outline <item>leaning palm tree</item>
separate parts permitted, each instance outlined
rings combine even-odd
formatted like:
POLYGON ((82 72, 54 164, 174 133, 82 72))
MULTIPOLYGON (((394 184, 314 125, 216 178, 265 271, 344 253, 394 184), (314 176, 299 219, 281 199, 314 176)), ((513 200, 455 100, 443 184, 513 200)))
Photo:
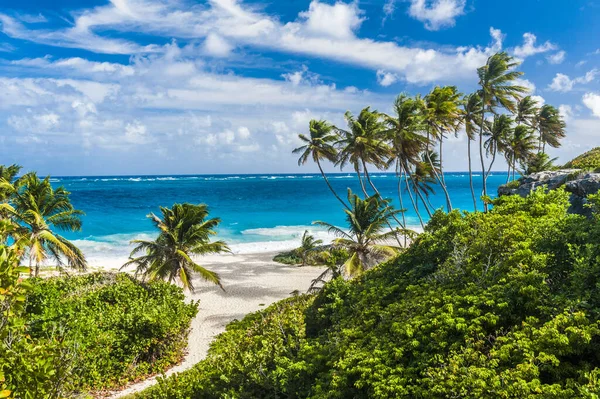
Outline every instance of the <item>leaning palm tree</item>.
POLYGON ((539 146, 538 150, 545 153, 546 144, 553 148, 557 148, 561 145, 560 141, 565 137, 565 133, 566 125, 558 109, 551 105, 546 104, 540 108, 535 118, 535 126, 539 133, 539 146))
POLYGON ((394 213, 400 212, 390 209, 386 201, 376 194, 363 200, 349 189, 348 194, 348 201, 350 205, 350 209, 345 210, 348 227, 348 232, 340 228, 325 222, 317 221, 313 224, 325 227, 338 237, 333 241, 333 245, 341 247, 347 250, 350 256, 344 264, 345 271, 348 276, 354 276, 359 275, 373 266, 386 257, 392 256, 398 252, 399 248, 386 244, 400 233, 400 229, 387 230, 387 226, 394 213))
MULTIPOLYGON (((483 196, 487 198, 487 186, 486 169, 483 151, 484 151, 483 141, 485 124, 485 113, 490 112, 495 113, 495 110, 499 105, 514 113, 516 109, 515 101, 520 99, 522 93, 529 91, 524 87, 515 84, 515 80, 524 73, 514 70, 519 64, 514 58, 510 56, 505 52, 500 52, 489 57, 485 65, 477 69, 480 89, 479 94, 482 100, 482 117, 480 122, 479 137, 479 147, 482 172, 482 181, 483 185, 482 192, 483 196)), ((488 207, 487 201, 484 201, 484 210, 487 211, 488 207)))
POLYGON ((474 211, 477 211, 477 202, 474 189, 472 169, 471 148, 471 141, 476 140, 476 128, 480 125, 481 121, 482 102, 478 93, 473 93, 463 97, 463 105, 462 116, 467 138, 467 152, 468 158, 469 178, 470 188, 472 196, 474 208, 474 211))
POLYGON ((339 155, 337 164, 342 168, 348 164, 352 165, 358 176, 362 191, 367 196, 367 190, 363 179, 360 172, 364 173, 364 177, 376 194, 380 194, 371 180, 367 167, 367 163, 373 165, 378 169, 382 169, 386 167, 386 161, 389 155, 389 149, 385 140, 385 133, 387 130, 382 120, 382 115, 376 111, 372 111, 368 107, 363 109, 356 118, 350 112, 346 112, 345 117, 348 126, 348 130, 338 129, 338 133, 341 137, 336 144, 340 147, 339 155))
POLYGON ((179 280, 184 289, 194 292, 193 276, 198 275, 205 280, 218 285, 223 289, 218 274, 208 270, 196 263, 192 258, 194 256, 230 252, 229 246, 222 241, 210 241, 210 237, 217 234, 214 230, 221 221, 217 218, 207 218, 209 214, 207 205, 203 204, 198 205, 186 203, 182 204, 174 204, 172 208, 160 207, 162 218, 152 213, 148 216, 160 231, 159 236, 154 241, 142 240, 136 240, 132 241, 136 246, 131 253, 129 261, 123 265, 121 269, 134 265, 136 266, 135 274, 149 280, 161 279, 170 282, 179 280), (140 254, 137 258, 133 256, 140 254))
POLYGON ((498 153, 504 153, 504 151, 512 139, 513 131, 513 121, 511 117, 505 114, 495 116, 493 121, 487 130, 484 134, 487 137, 484 143, 484 147, 487 155, 491 155, 491 160, 488 168, 486 172, 485 171, 486 177, 490 174, 498 153))
POLYGON ((339 196, 333 188, 322 168, 321 161, 326 160, 335 164, 337 161, 337 151, 333 144, 337 139, 334 126, 323 120, 311 120, 309 123, 309 136, 302 134, 297 135, 305 144, 293 150, 293 153, 301 155, 298 161, 298 165, 304 165, 310 157, 316 163, 329 189, 341 204, 347 209, 348 206, 339 196))
POLYGON ((50 261, 56 262, 58 268, 62 270, 66 260, 67 267, 80 271, 86 271, 87 263, 83 254, 76 246, 63 237, 55 233, 53 229, 65 231, 80 231, 82 223, 80 217, 84 213, 74 208, 69 197, 70 193, 63 187, 53 189, 48 176, 41 181, 35 173, 28 173, 15 182, 10 194, 10 204, 0 204, 0 206, 8 217, 19 226, 19 236, 27 243, 26 247, 30 270, 35 266, 35 277, 39 275, 41 265, 50 261))
POLYGON ((508 173, 510 179, 510 173, 512 168, 512 180, 515 180, 516 166, 517 162, 521 164, 527 164, 534 155, 534 151, 536 147, 536 139, 532 128, 525 125, 517 125, 514 130, 511 141, 509 142, 505 152, 509 166, 508 173))
MULTIPOLYGON (((394 103, 394 116, 384 115, 384 120, 388 128, 387 134, 390 145, 390 157, 388 161, 388 168, 394 163, 398 180, 398 195, 401 209, 404 209, 402 194, 402 182, 406 181, 406 177, 412 165, 419 161, 419 154, 426 148, 427 138, 421 133, 424 131, 422 109, 422 100, 418 97, 414 99, 409 97, 405 94, 400 94, 396 99, 394 103)), ((422 227, 424 227, 424 223, 410 189, 408 191, 409 196, 418 218, 422 227)), ((403 225, 406 226, 405 214, 402 212, 403 225)))
POLYGON ((302 260, 302 266, 305 266, 307 263, 311 254, 313 254, 318 247, 323 244, 323 241, 319 239, 314 239, 316 238, 309 233, 307 229, 303 234, 300 247, 296 249, 296 251, 302 260))
MULTIPOLYGON (((434 174, 443 191, 446 198, 446 205, 449 212, 452 210, 452 206, 449 193, 445 182, 445 178, 443 172, 443 142, 448 132, 456 132, 461 122, 459 105, 461 95, 455 86, 447 86, 445 87, 435 87, 425 98, 426 109, 425 110, 425 121, 427 137, 429 144, 436 141, 439 145, 440 169, 439 174, 433 167, 434 174)), ((431 153, 428 147, 426 154, 431 153)))
POLYGON ((536 118, 539 112, 538 102, 531 96, 526 96, 517 102, 515 117, 515 122, 519 125, 524 124, 530 127, 534 126, 536 118))

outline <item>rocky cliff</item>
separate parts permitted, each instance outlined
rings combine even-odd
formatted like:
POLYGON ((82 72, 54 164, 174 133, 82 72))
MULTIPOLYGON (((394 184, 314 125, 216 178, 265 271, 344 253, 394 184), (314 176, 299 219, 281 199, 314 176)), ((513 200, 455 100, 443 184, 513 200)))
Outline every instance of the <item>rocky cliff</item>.
POLYGON ((518 183, 513 182, 507 185, 500 186, 498 190, 498 195, 519 195, 524 197, 534 190, 539 187, 545 187, 549 190, 564 186, 565 190, 571 194, 571 205, 570 212, 581 214, 589 214, 589 209, 584 206, 587 202, 586 197, 590 194, 596 194, 600 189, 600 173, 594 173, 582 172, 577 169, 564 169, 560 170, 540 172, 526 176, 519 180, 518 183))

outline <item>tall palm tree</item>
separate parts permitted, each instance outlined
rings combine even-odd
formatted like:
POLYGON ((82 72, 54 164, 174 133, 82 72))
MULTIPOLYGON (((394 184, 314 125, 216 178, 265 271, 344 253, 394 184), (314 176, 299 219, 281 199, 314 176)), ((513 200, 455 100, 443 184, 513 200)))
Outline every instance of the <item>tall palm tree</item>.
POLYGON ((536 122, 536 127, 539 133, 539 151, 546 153, 545 152, 545 148, 546 144, 554 148, 558 148, 561 144, 560 142, 565 136, 566 125, 558 109, 551 105, 546 104, 541 107, 535 118, 536 122))
MULTIPOLYGON (((449 193, 445 182, 445 178, 443 172, 443 143, 447 132, 456 132, 461 122, 461 112, 459 108, 461 95, 455 86, 447 86, 443 87, 435 87, 425 98, 425 103, 426 107, 425 114, 425 119, 427 138, 430 144, 435 142, 439 143, 440 173, 436 172, 436 168, 432 168, 435 176, 441 186, 446 198, 446 205, 449 212, 452 210, 452 206, 449 193)), ((425 154, 430 154, 429 147, 425 154)))
POLYGON ((400 229, 385 231, 393 214, 399 212, 390 209, 387 203, 380 196, 374 195, 363 200, 348 189, 348 201, 350 205, 350 209, 345 210, 348 227, 348 232, 340 228, 325 222, 317 221, 312 223, 327 228, 329 232, 334 234, 338 237, 332 243, 346 249, 350 256, 343 266, 348 276, 355 276, 374 266, 378 261, 387 256, 392 256, 398 252, 399 248, 387 245, 388 240, 395 237, 400 233, 400 229))
POLYGON ((203 204, 198 205, 185 203, 183 204, 174 204, 172 208, 160 207, 162 218, 152 213, 148 216, 160 232, 156 240, 151 241, 143 240, 135 240, 131 242, 137 245, 131 253, 129 261, 123 265, 122 269, 132 265, 136 266, 135 274, 149 280, 163 279, 172 282, 178 279, 183 287, 193 292, 195 288, 192 281, 193 275, 198 275, 205 280, 218 285, 223 288, 217 273, 208 270, 196 263, 192 258, 192 256, 231 252, 225 241, 210 241, 210 237, 216 235, 215 229, 220 222, 219 218, 208 218, 209 212, 207 205, 203 204), (133 256, 141 254, 138 258, 133 256))
POLYGON ((512 118, 505 114, 494 116, 494 119, 490 126, 484 134, 487 138, 484 143, 484 147, 487 155, 491 155, 491 160, 488 168, 485 173, 487 178, 490 173, 498 153, 503 153, 508 144, 512 140, 513 130, 512 126, 513 122, 512 118))
MULTIPOLYGON (((477 69, 480 89, 479 94, 482 100, 482 117, 480 122, 479 137, 479 148, 482 171, 482 180, 483 186, 482 193, 484 197, 487 197, 487 182, 485 162, 483 152, 484 148, 483 144, 483 140, 485 124, 485 113, 490 112, 495 113, 495 110, 499 105, 514 113, 516 109, 515 101, 521 99, 521 94, 527 92, 527 88, 515 84, 515 80, 524 73, 514 70, 519 64, 514 58, 510 56, 505 52, 500 52, 489 57, 485 65, 477 69)), ((484 201, 484 210, 487 211, 488 207, 487 201, 484 201)))
POLYGON ((511 141, 510 141, 505 149, 509 166, 508 172, 510 178, 510 172, 512 168, 512 179, 515 180, 516 166, 517 162, 521 164, 527 164, 530 159, 534 156, 534 151, 536 147, 536 139, 532 128, 525 125, 517 125, 514 129, 511 141))
POLYGON ((477 132, 476 133, 477 127, 481 124, 482 110, 482 103, 481 98, 478 93, 473 93, 463 97, 463 105, 462 116, 467 138, 467 152, 468 158, 469 178, 470 188, 472 196, 474 208, 474 211, 477 211, 477 201, 474 190, 472 170, 471 146, 471 142, 475 140, 477 132))
POLYGON ((376 193, 379 194, 371 179, 367 168, 367 164, 371 164, 380 169, 385 168, 387 159, 389 155, 389 149, 385 140, 386 127, 383 122, 380 114, 376 111, 371 111, 369 107, 365 107, 356 118, 350 112, 346 112, 345 117, 348 126, 348 130, 338 129, 338 133, 341 137, 336 144, 340 147, 338 161, 338 165, 342 168, 348 164, 352 165, 358 176, 362 191, 367 197, 368 195, 361 173, 361 169, 364 174, 365 179, 376 193))
POLYGON ((302 260, 302 266, 305 266, 310 256, 319 246, 323 244, 323 241, 319 239, 315 239, 315 237, 310 234, 307 229, 302 236, 301 243, 300 247, 295 250, 299 255, 302 260))
POLYGON ((519 125, 524 124, 528 126, 533 127, 535 123, 536 117, 539 111, 538 102, 531 96, 526 96, 517 102, 515 117, 515 122, 519 125))
MULTIPOLYGON (((394 116, 384 115, 384 120, 388 128, 387 135, 391 146, 390 157, 388 161, 388 167, 395 163, 395 167, 398 180, 398 195, 401 208, 404 208, 402 194, 402 183, 405 177, 409 172, 412 165, 419 161, 419 155, 425 148, 427 141, 426 137, 421 133, 424 131, 422 109, 421 105, 422 101, 419 97, 413 99, 403 93, 396 98, 394 104, 394 116)), ((423 221, 413 196, 411 190, 408 191, 409 196, 422 227, 424 227, 423 221)), ((405 214, 402 213, 404 226, 406 226, 405 214)))
POLYGON ((333 144, 338 139, 333 125, 323 120, 311 120, 309 123, 309 137, 299 133, 298 137, 306 144, 293 150, 293 153, 301 155, 298 161, 299 166, 305 164, 310 157, 317 165, 329 189, 341 204, 346 208, 349 207, 338 195, 331 185, 321 165, 321 160, 326 160, 333 163, 337 163, 337 151, 333 144))
POLYGON ((47 261, 55 261, 61 270, 66 260, 68 267, 81 271, 86 271, 87 263, 83 254, 76 246, 63 237, 55 233, 53 229, 65 231, 80 231, 82 223, 80 217, 84 213, 74 208, 69 197, 70 193, 63 187, 54 189, 51 185, 48 176, 41 181, 35 173, 28 173, 17 180, 14 184, 10 194, 10 204, 0 204, 5 213, 20 227, 19 235, 26 240, 30 268, 35 264, 35 276, 39 275, 40 266, 47 261))

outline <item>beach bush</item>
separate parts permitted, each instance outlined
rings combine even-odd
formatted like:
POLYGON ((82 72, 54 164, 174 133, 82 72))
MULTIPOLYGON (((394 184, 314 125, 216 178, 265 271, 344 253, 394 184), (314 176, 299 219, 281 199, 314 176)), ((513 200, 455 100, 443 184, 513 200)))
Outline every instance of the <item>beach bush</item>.
POLYGON ((600 393, 600 229, 597 219, 568 214, 568 194, 561 189, 546 193, 538 190, 526 198, 512 196, 496 199, 489 213, 436 213, 420 236, 406 252, 350 281, 335 278, 314 297, 298 297, 281 302, 231 325, 212 345, 207 358, 189 371, 161 380, 158 385, 139 394, 135 398, 391 398, 448 398, 461 397, 484 398, 597 398, 600 393))
MULTIPOLYGON (((313 266, 329 265, 338 264, 338 262, 344 263, 349 257, 347 250, 329 245, 318 248, 309 255, 306 259, 306 265, 313 266)), ((283 264, 290 265, 301 265, 303 261, 301 256, 297 253, 296 249, 291 251, 283 252, 277 255, 273 259, 273 261, 283 264)))
POLYGON ((597 147, 589 151, 576 157, 564 165, 564 168, 571 168, 587 170, 595 171, 600 169, 600 147, 597 147))
POLYGON ((27 332, 38 345, 44 346, 55 337, 59 337, 64 346, 70 349, 77 377, 73 389, 86 390, 98 390, 119 387, 129 382, 148 375, 161 372, 182 359, 187 343, 187 336, 192 318, 197 314, 198 303, 185 303, 182 288, 160 281, 143 283, 124 273, 94 273, 85 275, 32 280, 32 286, 27 297, 26 320, 27 332))

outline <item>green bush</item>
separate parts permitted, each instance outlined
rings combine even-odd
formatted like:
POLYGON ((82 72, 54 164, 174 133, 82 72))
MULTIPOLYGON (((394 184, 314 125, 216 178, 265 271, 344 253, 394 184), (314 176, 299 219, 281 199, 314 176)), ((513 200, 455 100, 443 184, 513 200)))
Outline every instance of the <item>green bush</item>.
MULTIPOLYGON (((332 246, 332 244, 315 249, 307 259, 307 265, 313 266, 343 264, 349 257, 348 253, 345 249, 332 246)), ((293 251, 284 252, 277 255, 273 258, 273 261, 288 265, 302 265, 302 257, 298 254, 297 250, 291 250, 293 251)))
POLYGON ((597 147, 575 158, 564 165, 564 168, 570 168, 588 170, 596 170, 600 168, 600 147, 597 147))
POLYGON ((60 336, 64 343, 74 354, 77 377, 75 388, 83 390, 97 390, 118 387, 136 379, 162 371, 181 360, 187 344, 187 335, 192 318, 197 314, 198 303, 185 304, 182 289, 162 281, 142 283, 123 273, 95 273, 87 275, 34 280, 27 299, 26 320, 29 335, 40 344, 45 344, 51 337, 60 336))
POLYGON ((138 394, 137 398, 185 399, 192 398, 504 398, 597 398, 600 393, 600 226, 596 220, 568 214, 568 195, 561 189, 544 194, 540 189, 524 199, 518 196, 502 197, 494 201, 494 209, 486 214, 436 213, 422 234, 405 253, 351 281, 337 279, 331 282, 315 297, 301 297, 282 302, 232 325, 211 347, 208 358, 190 371, 162 380, 158 386, 138 394))

